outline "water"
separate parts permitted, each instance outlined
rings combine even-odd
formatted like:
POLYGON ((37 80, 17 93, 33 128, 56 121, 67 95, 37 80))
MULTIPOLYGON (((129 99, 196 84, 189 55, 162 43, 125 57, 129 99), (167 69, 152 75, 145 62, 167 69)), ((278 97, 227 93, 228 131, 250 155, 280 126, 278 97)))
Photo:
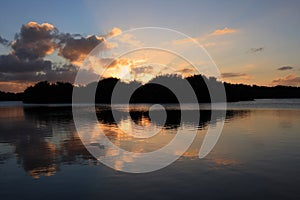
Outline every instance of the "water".
MULTIPOLYGON (((197 122, 192 119, 180 120, 180 114, 175 105, 168 105, 169 113, 166 124, 150 119, 147 110, 150 105, 134 105, 131 109, 131 116, 135 123, 146 126, 162 128, 162 133, 146 141, 142 139, 135 139, 119 131, 116 123, 126 127, 130 122, 121 104, 117 106, 119 113, 116 119, 113 119, 109 108, 104 105, 97 106, 97 115, 100 125, 113 143, 125 149, 135 152, 149 152, 161 147, 168 143, 174 136, 177 130, 183 127, 188 131, 197 129, 198 133, 193 143, 186 153, 174 163, 167 167, 155 172, 143 174, 130 174, 113 170, 94 159, 86 149, 77 135, 72 116, 71 107, 63 105, 31 106, 18 103, 0 103, 0 199, 140 199, 288 199, 300 199, 299 187, 300 183, 300 99, 293 100, 261 100, 250 102, 244 102, 230 103, 226 118, 210 119, 209 105, 201 104, 201 121, 197 122), (222 134, 213 150, 206 158, 198 159, 198 153, 202 142, 207 130, 209 121, 213 125, 221 120, 225 120, 225 124, 222 134)), ((181 112, 196 112, 193 105, 184 105, 181 112)), ((95 131, 94 127, 90 127, 88 131, 95 131)), ((119 163, 118 169, 122 169, 122 163, 119 163)))

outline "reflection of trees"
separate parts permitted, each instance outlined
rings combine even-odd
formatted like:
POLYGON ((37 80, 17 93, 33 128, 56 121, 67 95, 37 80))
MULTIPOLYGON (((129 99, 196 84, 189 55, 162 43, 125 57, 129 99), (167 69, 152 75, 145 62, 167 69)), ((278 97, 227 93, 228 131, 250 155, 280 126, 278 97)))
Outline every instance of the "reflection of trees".
POLYGON ((44 138, 38 135, 32 136, 34 135, 27 135, 27 137, 21 137, 15 144, 15 152, 17 156, 18 163, 22 165, 25 171, 27 171, 32 177, 37 178, 42 175, 51 176, 56 172, 57 168, 56 161, 55 163, 56 157, 56 149, 54 145, 50 142, 46 142, 44 138))
POLYGON ((83 161, 87 160, 91 162, 88 163, 95 163, 95 159, 94 158, 88 151, 82 143, 80 139, 77 134, 72 134, 68 139, 64 140, 61 142, 59 151, 60 161, 61 162, 69 164, 83 164, 87 163, 83 161))
POLYGON ((58 124, 58 122, 61 122, 68 125, 72 123, 73 121, 72 115, 72 111, 71 107, 67 106, 60 106, 58 107, 24 107, 25 118, 30 121, 34 121, 36 123, 40 123, 46 125, 54 124, 58 124))
MULTIPOLYGON (((4 142, 8 142, 15 147, 15 152, 18 162, 29 175, 35 178, 42 176, 49 176, 54 174, 58 170, 60 165, 64 163, 75 164, 93 163, 95 160, 89 153, 81 142, 76 133, 72 118, 72 112, 70 107, 61 107, 57 108, 51 107, 24 107, 26 108, 19 107, 25 115, 7 119, 7 122, 1 120, 1 128, 0 141, 4 142), (14 126, 9 125, 14 123, 14 126)), ((6 158, 3 154, 2 159, 6 158)))
POLYGON ((26 118, 34 120, 36 124, 44 124, 52 129, 57 129, 57 132, 52 132, 52 134, 56 134, 52 138, 56 136, 64 137, 59 140, 59 144, 57 144, 56 157, 57 155, 56 162, 59 163, 64 163, 75 164, 73 163, 83 164, 85 160, 95 160, 86 149, 82 143, 76 132, 72 116, 72 111, 71 107, 30 107, 24 109, 26 118))
MULTIPOLYGON (((128 119, 130 114, 131 119, 137 124, 139 124, 145 119, 159 126, 163 126, 166 129, 171 129, 178 128, 182 124, 187 124, 195 126, 199 128, 202 128, 210 124, 214 125, 217 121, 224 119, 223 111, 215 110, 215 118, 211 118, 212 110, 187 110, 179 111, 181 110, 172 109, 166 110, 166 114, 167 118, 163 125, 162 122, 155 119, 150 119, 149 110, 130 110, 128 116, 128 112, 117 110, 114 111, 114 117, 111 109, 107 109, 107 106, 106 109, 97 109, 97 115, 99 122, 104 124, 113 125, 119 124, 123 120, 128 119), (193 116, 200 115, 200 119, 199 121, 193 116), (184 114, 185 118, 181 118, 182 114, 184 114)), ((241 117, 246 116, 251 111, 239 110, 230 110, 226 112, 226 120, 231 120, 237 117, 241 117)), ((156 115, 160 115, 165 111, 157 110, 152 112, 156 115)))
POLYGON ((0 164, 4 164, 4 162, 12 157, 12 154, 10 153, 0 153, 0 164))
MULTIPOLYGON (((155 118, 150 118, 149 111, 150 106, 138 105, 132 108, 129 108, 129 113, 120 108, 114 111, 115 119, 113 117, 113 111, 107 108, 103 109, 98 108, 97 113, 98 119, 101 125, 101 129, 110 140, 116 145, 123 149, 133 152, 151 152, 163 147, 171 141, 181 126, 189 127, 191 129, 195 128, 201 130, 210 125, 214 126, 218 122, 224 120, 224 111, 216 111, 212 117, 212 110, 186 110, 180 111, 173 108, 166 110, 167 117, 165 123, 155 118), (132 129, 134 123, 141 126, 145 126, 145 129, 139 129, 140 127, 134 130, 138 133, 142 130, 148 130, 149 126, 155 129, 157 126, 160 130, 156 135, 146 139, 146 140, 134 137, 129 134, 132 129), (193 116, 200 114, 200 121, 193 116), (186 117, 180 118, 182 113, 186 117)), ((248 112, 246 111, 237 110, 233 111, 227 111, 226 121, 231 120, 238 116, 240 117, 247 116, 248 112)), ((151 113, 151 117, 154 115, 162 115, 163 110, 154 110, 155 114, 151 113)), ((94 132, 92 137, 97 137, 98 132, 94 132)))
MULTIPOLYGON (((90 154, 82 143, 75 130, 74 123, 72 117, 72 111, 71 107, 19 107, 17 108, 9 108, 3 113, 9 117, 4 117, 0 118, 0 143, 8 143, 15 147, 15 153, 18 162, 29 175, 36 178, 40 176, 50 176, 59 170, 61 164, 95 164, 96 160, 90 154)), ((217 119, 211 119, 211 110, 191 111, 167 110, 167 119, 165 124, 149 117, 149 111, 145 110, 133 110, 129 113, 122 111, 117 111, 115 119, 112 115, 111 109, 107 108, 97 108, 97 117, 102 126, 112 130, 119 123, 131 117, 135 123, 142 125, 146 125, 150 122, 163 128, 167 134, 176 133, 176 129, 183 124, 188 124, 194 127, 203 128, 209 123, 215 123, 223 117, 217 114, 217 119), (193 120, 193 112, 200 112, 201 122, 193 120), (185 119, 180 120, 181 112, 188 112, 185 119)), ((237 117, 242 117, 247 115, 249 111, 227 111, 227 120, 231 120, 237 117)), ((0 154, 0 164, 12 157, 8 154, 0 154)), ((111 139, 118 140, 117 137, 112 136, 111 139)), ((161 111, 154 111, 159 115, 161 111)))
POLYGON ((250 114, 250 110, 228 110, 226 113, 226 121, 228 121, 232 120, 236 118, 242 118, 246 117, 250 114))

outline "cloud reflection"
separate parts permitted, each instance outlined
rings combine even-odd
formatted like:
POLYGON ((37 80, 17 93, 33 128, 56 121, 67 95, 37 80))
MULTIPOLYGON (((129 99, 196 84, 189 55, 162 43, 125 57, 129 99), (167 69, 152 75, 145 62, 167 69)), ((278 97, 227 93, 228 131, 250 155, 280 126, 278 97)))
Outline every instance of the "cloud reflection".
MULTIPOLYGON (((6 161, 15 157, 19 166, 21 166, 28 175, 34 178, 39 178, 42 176, 51 176, 58 172, 62 165, 95 165, 100 163, 91 155, 82 143, 75 130, 72 114, 71 107, 23 107, 1 107, 0 125, 0 145, 6 144, 13 147, 6 152, 0 154, 0 164, 5 164, 6 161)), ((172 140, 176 133, 176 130, 184 126, 188 129, 198 128, 198 133, 190 149, 182 156, 192 160, 198 156, 199 148, 209 122, 213 124, 222 119, 210 119, 211 110, 200 110, 201 118, 200 122, 196 122, 191 119, 180 121, 180 111, 173 109, 168 110, 166 123, 162 124, 154 119, 150 119, 148 105, 140 105, 132 108, 129 116, 121 108, 115 119, 112 117, 111 108, 106 106, 97 107, 97 115, 99 122, 98 126, 102 128, 111 141, 122 148, 132 152, 149 152, 160 148, 172 140), (117 125, 117 122, 130 128, 129 117, 133 118, 133 122, 139 125, 152 127, 156 126, 162 128, 161 132, 149 139, 135 138, 121 131, 117 125)), ((103 156, 117 156, 120 158, 115 164, 116 169, 121 169, 125 163, 133 162, 135 158, 127 155, 120 155, 119 152, 107 149, 103 146, 94 148, 103 148, 103 156)), ((234 119, 235 115, 239 117, 248 114, 244 111, 229 111, 227 114, 227 120, 234 119)), ((96 138, 99 134, 96 127, 90 127, 89 131, 94 131, 92 136, 96 138)), ((185 112, 197 112, 195 111, 182 111, 185 112)))

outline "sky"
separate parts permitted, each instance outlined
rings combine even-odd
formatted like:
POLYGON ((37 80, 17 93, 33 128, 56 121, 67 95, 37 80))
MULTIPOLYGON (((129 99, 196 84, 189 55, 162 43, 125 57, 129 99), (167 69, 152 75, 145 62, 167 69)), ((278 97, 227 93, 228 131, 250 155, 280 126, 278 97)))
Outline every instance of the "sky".
MULTIPOLYGON (((69 0, 63 1, 40 1, 30 0, 24 1, 2 0, 0 10, 0 90, 4 91, 19 92, 38 81, 44 80, 53 81, 73 81, 77 71, 82 65, 83 61, 91 50, 98 45, 106 43, 106 48, 102 51, 110 51, 116 47, 113 42, 107 42, 114 36, 121 35, 118 42, 129 43, 136 47, 143 42, 133 37, 134 33, 126 33, 126 31, 142 27, 159 27, 171 29, 184 33, 192 38, 203 46, 221 72, 222 80, 233 83, 240 83, 272 86, 273 85, 283 85, 300 86, 300 33, 300 1, 295 0, 251 1, 243 1, 233 0, 225 1, 217 0, 213 1, 189 0, 168 0, 164 1, 158 0, 148 1, 144 0, 112 1, 69 0)), ((156 66, 140 66, 135 69, 141 59, 137 59, 138 55, 134 58, 125 58, 110 68, 116 71, 110 73, 116 76, 120 76, 124 73, 133 72, 142 74, 133 76, 145 81, 151 78, 146 72, 152 74, 156 66)), ((160 36, 146 34, 150 41, 160 36)), ((176 72, 186 72, 190 69, 178 68, 176 72)), ((174 42, 185 46, 185 42, 174 42)))

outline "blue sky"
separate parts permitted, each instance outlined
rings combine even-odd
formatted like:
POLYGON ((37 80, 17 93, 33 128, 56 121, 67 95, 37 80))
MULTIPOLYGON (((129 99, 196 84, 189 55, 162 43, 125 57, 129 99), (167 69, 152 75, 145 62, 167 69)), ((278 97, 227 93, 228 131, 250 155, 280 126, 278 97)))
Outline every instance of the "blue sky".
MULTIPOLYGON (((145 0, 111 1, 83 1, 73 0, 59 1, 55 0, 49 1, 26 0, 26 1, 2 0, 0 10, 0 36, 10 41, 14 39, 15 34, 19 32, 22 25, 32 21, 39 23, 50 23, 64 33, 78 33, 84 36, 105 34, 115 27, 125 30, 139 27, 156 26, 174 29, 182 32, 194 38, 201 38, 218 30, 228 28, 236 31, 232 34, 226 34, 210 39, 205 43, 211 43, 206 48, 222 72, 228 74, 227 80, 233 82, 241 82, 249 84, 270 85, 278 83, 300 86, 300 62, 299 58, 300 52, 300 39, 299 35, 300 29, 300 1, 295 0, 251 1, 240 1, 236 0, 226 1, 202 1, 198 0, 190 1, 169 0, 163 1, 159 0, 149 1, 145 0), (276 70, 283 66, 289 66, 293 69, 285 70, 276 70)), ((6 54, 10 49, 0 45, 0 54, 6 54)))

